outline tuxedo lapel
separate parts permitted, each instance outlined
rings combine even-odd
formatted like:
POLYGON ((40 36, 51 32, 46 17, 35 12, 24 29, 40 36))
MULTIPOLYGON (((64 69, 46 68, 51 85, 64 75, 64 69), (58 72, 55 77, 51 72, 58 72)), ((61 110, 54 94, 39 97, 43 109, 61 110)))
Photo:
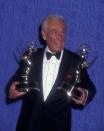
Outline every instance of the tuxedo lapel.
POLYGON ((43 99, 43 91, 42 78, 42 69, 43 63, 44 51, 44 47, 43 49, 39 49, 39 51, 37 51, 36 60, 37 64, 36 62, 36 72, 35 76, 36 74, 36 79, 38 83, 38 87, 40 88, 40 91, 42 99, 43 99))
POLYGON ((61 61, 58 73, 55 83, 54 82, 54 87, 56 87, 60 85, 60 83, 63 79, 65 75, 67 68, 68 64, 67 66, 67 59, 68 61, 67 56, 65 50, 64 51, 63 56, 61 61))

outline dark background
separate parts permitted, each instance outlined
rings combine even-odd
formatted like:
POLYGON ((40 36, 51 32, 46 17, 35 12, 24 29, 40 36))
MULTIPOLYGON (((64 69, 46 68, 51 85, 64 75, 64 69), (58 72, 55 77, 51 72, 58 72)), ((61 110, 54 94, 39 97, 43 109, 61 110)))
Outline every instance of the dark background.
POLYGON ((104 131, 104 91, 103 87, 104 77, 104 19, 104 0, 0 0, 0 131, 15 131, 16 122, 18 118, 20 110, 21 100, 11 104, 6 104, 6 98, 5 89, 8 82, 11 77, 17 68, 18 66, 14 58, 14 53, 18 54, 17 53, 17 47, 21 52, 26 46, 27 41, 34 41, 40 46, 38 37, 38 33, 39 25, 45 16, 49 14, 56 14, 63 15, 68 24, 68 28, 66 44, 66 48, 71 49, 69 50, 75 51, 81 43, 89 44, 91 48, 90 59, 94 58, 94 56, 99 56, 95 62, 88 71, 92 80, 96 84, 97 93, 94 99, 83 111, 77 110, 73 110, 72 125, 72 131, 104 131))

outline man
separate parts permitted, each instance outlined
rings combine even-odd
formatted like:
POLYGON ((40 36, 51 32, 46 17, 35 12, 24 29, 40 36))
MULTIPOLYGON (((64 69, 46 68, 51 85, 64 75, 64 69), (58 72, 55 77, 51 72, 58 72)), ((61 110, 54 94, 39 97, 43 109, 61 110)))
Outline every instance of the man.
MULTIPOLYGON (((80 61, 80 57, 76 54, 72 52, 65 49, 64 50, 65 42, 66 28, 66 24, 63 18, 63 17, 55 15, 50 15, 45 18, 42 24, 42 31, 41 31, 43 39, 46 41, 46 47, 41 49, 37 49, 37 54, 34 59, 33 62, 34 62, 31 73, 31 79, 37 82, 40 90, 40 92, 36 91, 30 91, 29 93, 17 91, 16 86, 19 82, 18 83, 18 79, 15 78, 10 87, 9 93, 9 97, 12 99, 18 98, 22 96, 23 100, 22 110, 21 111, 17 126, 17 131, 70 131, 71 129, 71 108, 74 102, 74 104, 79 107, 84 106, 90 102, 95 94, 95 88, 89 77, 87 72, 85 69, 81 71, 81 84, 79 88, 78 86, 78 90, 82 93, 81 94, 78 98, 78 100, 73 98, 70 98, 64 91, 60 90, 59 89, 63 82, 65 82, 67 77, 68 77, 68 82, 72 84, 75 78, 75 70, 77 66, 80 61), (57 54, 56 56, 54 55, 57 54), (86 94, 87 91, 87 96, 86 94)), ((18 71, 17 71, 15 76, 18 76, 18 71)))

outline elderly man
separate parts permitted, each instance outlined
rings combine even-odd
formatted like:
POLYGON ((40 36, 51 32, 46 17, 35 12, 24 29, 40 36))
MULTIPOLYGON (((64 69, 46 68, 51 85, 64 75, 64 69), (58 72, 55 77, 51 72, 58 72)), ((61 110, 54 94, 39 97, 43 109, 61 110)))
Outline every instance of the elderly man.
MULTIPOLYGON (((84 106, 91 101, 96 91, 94 86, 90 79, 86 70, 85 69, 81 71, 81 83, 79 88, 78 86, 78 90, 82 93, 81 94, 78 98, 78 100, 70 97, 68 97, 66 93, 58 89, 64 80, 65 81, 68 74, 71 76, 70 77, 67 82, 71 83, 75 78, 75 69, 78 64, 80 60, 80 57, 76 54, 66 49, 64 49, 65 44, 66 28, 66 24, 63 18, 63 17, 55 15, 48 15, 44 20, 42 24, 42 28, 41 32, 43 39, 46 43, 46 47, 37 50, 37 53, 33 61, 33 65, 31 73, 31 77, 34 81, 38 82, 38 86, 40 90, 40 92, 35 91, 31 91, 27 93, 25 92, 19 92, 16 88, 16 84, 18 84, 18 79, 15 77, 14 81, 12 81, 9 92, 9 96, 11 99, 15 99, 20 97, 23 99, 23 103, 22 108, 18 122, 16 130, 19 131, 70 131, 71 129, 71 108, 73 104, 73 102, 76 106, 81 107, 79 106, 84 106), (87 91, 87 96, 86 94, 87 91)), ((15 75, 15 76, 19 76, 17 75, 18 70, 15 75)))

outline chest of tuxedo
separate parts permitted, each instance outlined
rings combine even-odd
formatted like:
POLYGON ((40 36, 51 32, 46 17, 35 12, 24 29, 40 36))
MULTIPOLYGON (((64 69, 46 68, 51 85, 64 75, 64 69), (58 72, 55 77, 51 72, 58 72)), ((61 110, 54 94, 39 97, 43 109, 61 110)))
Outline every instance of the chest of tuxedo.
MULTIPOLYGON (((59 99, 62 94, 60 96, 59 90, 58 92, 58 87, 60 87, 62 83, 66 81, 67 82, 71 84, 72 85, 74 83, 76 75, 75 73, 78 62, 78 60, 74 59, 73 58, 69 53, 65 52, 64 51, 63 55, 59 68, 59 69, 56 80, 55 81, 51 91, 50 92, 48 98, 55 96, 56 99, 56 96, 59 96, 59 99)), ((33 63, 30 75, 30 81, 32 82, 36 82, 40 91, 41 96, 43 97, 43 84, 42 80, 43 81, 42 77, 43 61, 43 52, 39 52, 37 56, 33 58, 33 62, 31 63, 33 63)))

